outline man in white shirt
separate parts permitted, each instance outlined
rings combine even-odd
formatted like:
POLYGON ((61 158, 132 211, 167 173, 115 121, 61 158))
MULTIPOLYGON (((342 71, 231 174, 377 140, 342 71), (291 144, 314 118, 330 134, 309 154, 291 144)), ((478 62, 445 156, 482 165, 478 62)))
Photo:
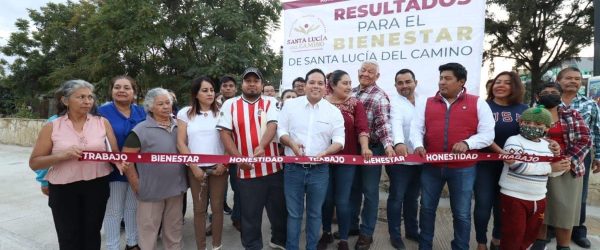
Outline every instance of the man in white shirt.
MULTIPOLYGON (((313 69, 307 73, 306 78, 307 82, 305 90, 306 96, 288 100, 279 114, 278 123, 278 135, 282 144, 286 146, 284 155, 291 156, 311 156, 320 157, 333 154, 341 150, 345 142, 344 121, 340 110, 323 98, 326 92, 325 85, 325 74, 319 69, 313 69)), ((285 164, 284 175, 284 190, 288 214, 287 225, 287 236, 286 249, 291 250, 300 249, 299 245, 301 230, 302 219, 304 212, 304 201, 306 196, 306 245, 305 249, 316 249, 319 238, 320 229, 322 222, 322 208, 326 195, 329 176, 328 164, 296 163, 285 164)))
MULTIPOLYGON (((411 128, 410 141, 415 148, 415 152, 425 158, 426 152, 433 153, 468 153, 491 145, 495 135, 494 131, 495 121, 488 105, 482 98, 466 93, 465 83, 467 79, 467 72, 463 65, 456 63, 449 63, 440 66, 439 89, 435 96, 428 98, 424 105, 417 105, 411 128)), ((450 203, 453 216, 454 239, 451 243, 452 249, 469 249, 469 244, 471 225, 471 200, 476 173, 475 162, 466 162, 427 164, 423 166, 421 174, 422 191, 421 197, 419 249, 425 250, 432 249, 432 244, 434 233, 436 211, 443 186, 447 182, 450 196, 450 203)))
MULTIPOLYGON (((406 163, 395 165, 388 165, 385 167, 390 181, 389 194, 387 201, 387 207, 388 229, 390 236, 390 242, 395 249, 406 249, 402 240, 400 227, 401 223, 401 216, 404 220, 405 234, 406 238, 418 242, 419 233, 417 217, 418 205, 418 199, 420 192, 420 174, 422 165, 418 163, 406 163)), ((392 134, 395 151, 397 155, 406 156, 409 152, 411 155, 415 149, 408 139, 410 132, 410 125, 414 116, 415 106, 417 102, 422 103, 421 99, 417 97, 415 90, 418 82, 415 78, 414 73, 409 69, 402 69, 396 73, 395 80, 395 86, 398 94, 392 94, 391 116, 392 134)))

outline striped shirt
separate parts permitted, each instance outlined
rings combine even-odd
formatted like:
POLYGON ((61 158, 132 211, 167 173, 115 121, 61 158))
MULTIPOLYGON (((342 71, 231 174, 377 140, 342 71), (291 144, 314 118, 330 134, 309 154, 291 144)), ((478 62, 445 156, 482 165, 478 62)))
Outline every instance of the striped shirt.
MULTIPOLYGON (((254 149, 259 145, 261 137, 268 122, 277 122, 277 114, 276 101, 274 98, 260 97, 255 102, 250 102, 241 96, 226 100, 223 104, 221 110, 221 116, 217 124, 217 128, 232 131, 234 141, 240 153, 244 156, 253 156, 254 149)), ((278 163, 253 163, 254 168, 250 170, 238 169, 238 175, 240 179, 247 179, 261 177, 273 174, 282 170, 282 165, 278 163)), ((265 149, 265 156, 280 156, 276 142, 271 142, 265 149)))
POLYGON ((600 118, 598 104, 597 106, 596 102, 582 95, 578 94, 572 101, 570 105, 567 106, 564 102, 561 105, 567 108, 573 109, 579 112, 585 121, 590 131, 592 137, 593 145, 595 149, 595 159, 600 159, 600 118))

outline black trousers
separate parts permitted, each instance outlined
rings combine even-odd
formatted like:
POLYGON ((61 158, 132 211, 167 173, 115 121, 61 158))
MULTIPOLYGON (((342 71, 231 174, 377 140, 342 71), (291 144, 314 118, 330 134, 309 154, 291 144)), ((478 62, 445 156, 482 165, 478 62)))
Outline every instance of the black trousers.
POLYGON ((284 247, 286 242, 287 213, 283 188, 283 171, 279 172, 268 176, 250 179, 238 179, 238 190, 240 194, 241 226, 241 237, 244 248, 250 250, 258 250, 263 248, 262 233, 261 229, 263 210, 266 208, 268 218, 271 224, 271 242, 284 247))
POLYGON ((57 185, 49 183, 49 205, 51 209, 58 237, 59 245, 61 250, 81 249, 90 250, 97 250, 101 248, 101 238, 100 231, 102 227, 107 201, 110 194, 108 180, 108 176, 86 181, 80 181, 72 183, 57 185))

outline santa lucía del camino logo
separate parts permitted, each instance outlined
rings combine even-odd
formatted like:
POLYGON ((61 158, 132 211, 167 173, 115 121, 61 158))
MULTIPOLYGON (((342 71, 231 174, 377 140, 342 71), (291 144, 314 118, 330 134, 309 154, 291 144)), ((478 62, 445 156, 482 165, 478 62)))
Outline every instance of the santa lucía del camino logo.
POLYGON ((313 15, 306 15, 295 20, 290 31, 286 44, 290 50, 295 51, 322 50, 324 46, 327 39, 326 33, 327 31, 323 21, 319 18, 313 15))

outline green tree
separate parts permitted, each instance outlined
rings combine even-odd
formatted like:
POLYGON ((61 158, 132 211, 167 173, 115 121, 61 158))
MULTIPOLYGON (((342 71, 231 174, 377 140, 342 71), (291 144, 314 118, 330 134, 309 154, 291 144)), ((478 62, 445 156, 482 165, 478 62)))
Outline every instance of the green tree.
POLYGON ((487 0, 488 8, 486 20, 486 32, 491 38, 491 49, 485 52, 485 58, 504 57, 514 59, 517 67, 523 67, 531 72, 532 81, 528 88, 531 100, 534 100, 534 93, 537 87, 542 81, 543 74, 552 68, 560 66, 561 62, 576 57, 582 48, 590 44, 592 39, 593 15, 592 0, 532 0, 528 1, 516 0, 487 0), (499 15, 497 11, 489 11, 496 8, 505 11, 507 16, 499 15))
POLYGON ((39 11, 29 10, 29 20, 21 19, 16 23, 18 31, 12 34, 7 45, 0 48, 4 55, 16 57, 14 62, 4 64, 8 71, 2 85, 21 89, 20 95, 27 95, 32 98, 50 91, 66 79, 81 78, 96 84, 98 96, 106 96, 108 83, 112 76, 126 74, 136 78, 143 92, 152 87, 161 86, 172 89, 179 93, 187 93, 190 79, 204 74, 216 80, 223 74, 239 75, 246 67, 255 66, 262 69, 268 80, 280 75, 281 57, 275 54, 268 45, 268 31, 277 27, 282 6, 279 1, 271 0, 122 0, 103 1, 97 0, 62 4, 49 3, 39 11), (35 29, 31 32, 30 22, 35 29))

